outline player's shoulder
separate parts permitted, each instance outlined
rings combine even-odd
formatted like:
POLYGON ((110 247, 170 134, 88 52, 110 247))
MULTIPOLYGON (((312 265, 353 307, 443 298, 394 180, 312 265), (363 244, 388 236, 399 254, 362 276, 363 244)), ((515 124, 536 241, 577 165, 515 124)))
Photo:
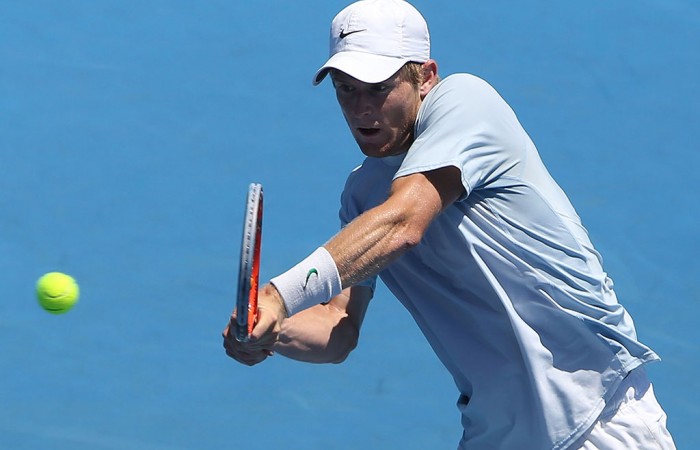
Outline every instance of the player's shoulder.
POLYGON ((476 75, 469 73, 464 72, 462 73, 457 73, 451 74, 442 79, 440 82, 450 84, 450 83, 459 84, 477 84, 488 83, 482 78, 476 75))
POLYGON ((510 109, 504 99, 489 82, 475 75, 467 73, 458 73, 447 76, 443 79, 431 90, 423 103, 419 116, 418 130, 430 123, 444 123, 451 118, 456 121, 462 121, 466 117, 477 117, 481 119, 491 116, 501 115, 510 109))
POLYGON ((450 92, 454 93, 456 92, 465 95, 473 95, 477 94, 488 95, 495 93, 495 90, 491 84, 482 78, 469 73, 456 73, 448 76, 441 80, 433 89, 436 94, 444 94, 450 92))

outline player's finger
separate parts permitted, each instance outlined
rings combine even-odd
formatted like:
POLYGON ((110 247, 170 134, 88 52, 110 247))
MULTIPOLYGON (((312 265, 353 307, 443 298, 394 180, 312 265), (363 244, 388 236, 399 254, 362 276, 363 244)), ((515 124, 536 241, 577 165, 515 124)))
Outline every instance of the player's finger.
POLYGON ((269 351, 274 345, 278 338, 279 328, 276 321, 262 315, 259 321, 256 325, 251 334, 251 337, 247 347, 252 350, 269 351))
POLYGON ((222 333, 222 337, 226 340, 235 340, 235 336, 233 330, 235 330, 237 326, 235 321, 230 321, 223 330, 222 333))
POLYGON ((256 348, 251 348, 250 343, 244 343, 238 342, 236 338, 231 334, 230 330, 233 325, 230 325, 226 327, 222 333, 223 341, 223 346, 228 356, 247 365, 257 364, 268 357, 273 355, 273 351, 268 348, 260 350, 256 348))

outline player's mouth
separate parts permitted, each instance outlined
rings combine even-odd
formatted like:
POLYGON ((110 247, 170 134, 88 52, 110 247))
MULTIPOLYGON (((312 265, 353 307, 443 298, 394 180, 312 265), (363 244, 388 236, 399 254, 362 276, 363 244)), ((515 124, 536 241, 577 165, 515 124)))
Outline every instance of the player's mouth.
POLYGON ((357 128, 358 133, 362 136, 365 137, 371 137, 376 135, 380 132, 380 128, 357 128))

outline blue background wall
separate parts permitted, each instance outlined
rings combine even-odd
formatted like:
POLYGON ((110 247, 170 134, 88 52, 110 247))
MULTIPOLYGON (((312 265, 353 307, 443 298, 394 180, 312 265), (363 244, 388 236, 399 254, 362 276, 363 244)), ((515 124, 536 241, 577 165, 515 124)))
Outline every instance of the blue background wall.
MULTIPOLYGON (((361 159, 327 84, 313 89, 310 77, 326 57, 328 23, 346 3, 333 0, 237 2, 218 1, 10 0, 0 2, 0 270, 4 294, 0 314, 0 447, 18 449, 202 449, 234 445, 251 448, 322 449, 388 448, 403 449, 454 448, 461 434, 454 386, 406 312, 382 286, 372 303, 359 347, 342 366, 311 366, 275 357, 253 369, 237 365, 223 354, 220 336, 234 299, 242 206, 247 185, 253 180, 265 185, 266 207, 262 273, 267 279, 308 254, 336 231, 338 198, 346 175, 361 159), (82 300, 70 314, 52 317, 37 306, 33 287, 38 276, 53 269, 73 274, 81 284, 82 300)), ((431 27, 434 54, 443 75, 464 70, 489 80, 513 106, 552 172, 576 205, 616 284, 618 296, 634 316, 641 338, 664 358, 649 369, 679 448, 696 448, 700 444, 698 394, 700 289, 698 284, 699 214, 697 205, 699 149, 700 6, 692 0, 465 2, 416 0, 431 27)))

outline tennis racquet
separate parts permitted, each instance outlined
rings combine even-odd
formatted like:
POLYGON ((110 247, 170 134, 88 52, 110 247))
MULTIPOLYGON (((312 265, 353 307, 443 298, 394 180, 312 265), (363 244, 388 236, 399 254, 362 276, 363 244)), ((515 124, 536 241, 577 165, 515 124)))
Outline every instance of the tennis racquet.
POLYGON ((259 282, 259 274, 261 246, 263 208, 263 194, 262 185, 255 183, 250 183, 248 190, 244 216, 243 232, 241 249, 237 298, 236 305, 236 339, 240 342, 247 342, 255 324, 257 316, 257 306, 259 282))

